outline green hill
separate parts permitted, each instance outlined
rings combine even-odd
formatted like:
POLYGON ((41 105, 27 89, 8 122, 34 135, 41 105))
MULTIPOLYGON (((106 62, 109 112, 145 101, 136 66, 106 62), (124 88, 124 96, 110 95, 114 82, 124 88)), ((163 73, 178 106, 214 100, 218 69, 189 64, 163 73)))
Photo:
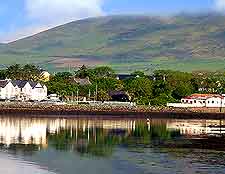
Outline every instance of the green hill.
POLYGON ((35 63, 53 70, 57 69, 60 70, 70 67, 77 67, 83 64, 90 66, 103 64, 110 65, 118 71, 129 72, 138 69, 145 70, 147 73, 159 68, 168 69, 173 69, 186 71, 201 70, 224 70, 225 66, 225 16, 217 14, 211 14, 191 15, 181 15, 168 18, 143 16, 112 16, 88 19, 77 21, 60 26, 27 38, 23 39, 1 46, 0 47, 0 64, 21 63, 35 63))

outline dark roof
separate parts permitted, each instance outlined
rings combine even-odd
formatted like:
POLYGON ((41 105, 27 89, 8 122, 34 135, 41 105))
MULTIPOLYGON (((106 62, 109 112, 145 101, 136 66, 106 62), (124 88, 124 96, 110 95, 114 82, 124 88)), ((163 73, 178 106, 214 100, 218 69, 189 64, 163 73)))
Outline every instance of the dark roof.
POLYGON ((127 93, 123 91, 113 91, 109 92, 110 97, 111 96, 120 95, 127 95, 127 93))
POLYGON ((29 81, 23 80, 13 80, 12 83, 14 86, 18 86, 19 88, 23 88, 27 83, 29 81))
POLYGON ((38 83, 38 82, 29 81, 25 80, 13 80, 12 83, 14 86, 19 86, 17 87, 22 88, 28 83, 29 83, 32 88, 35 88, 38 83))
POLYGON ((4 88, 9 82, 8 80, 0 80, 0 87, 4 88))
POLYGON ((116 76, 120 79, 118 80, 125 80, 137 77, 135 75, 125 74, 119 74, 116 76))
POLYGON ((130 101, 130 96, 124 91, 111 91, 110 93, 109 91, 110 98, 111 96, 111 101, 113 101, 126 102, 130 101))
POLYGON ((30 84, 32 88, 35 88, 38 83, 36 82, 29 81, 29 85, 30 84))

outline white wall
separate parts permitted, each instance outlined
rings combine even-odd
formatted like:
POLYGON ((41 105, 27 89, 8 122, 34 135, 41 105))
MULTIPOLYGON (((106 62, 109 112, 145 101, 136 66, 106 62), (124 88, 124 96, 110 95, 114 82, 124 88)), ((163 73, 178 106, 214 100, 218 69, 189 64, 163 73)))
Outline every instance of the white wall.
POLYGON ((21 90, 18 86, 14 86, 10 81, 4 88, 0 88, 0 99, 4 100, 12 98, 19 98, 23 100, 39 100, 39 101, 47 98, 47 88, 44 84, 43 88, 42 85, 39 83, 37 84, 35 88, 32 88, 30 84, 28 82, 21 90))
POLYGON ((39 83, 38 83, 35 88, 32 89, 31 98, 31 100, 36 100, 40 101, 46 99, 47 97, 47 88, 44 84, 43 88, 42 85, 39 83))
POLYGON ((218 97, 213 97, 206 100, 206 107, 213 107, 211 108, 216 107, 225 107, 224 100, 218 97))
POLYGON ((22 88, 22 95, 25 97, 24 100, 28 100, 31 99, 32 93, 32 88, 30 84, 29 83, 25 83, 27 84, 22 88))
POLYGON ((11 97, 15 97, 16 93, 16 91, 12 83, 10 81, 4 88, 0 88, 0 99, 4 99, 2 100, 13 98, 11 97))
POLYGON ((181 108, 188 108, 199 107, 203 107, 205 106, 200 106, 188 103, 167 103, 167 107, 181 108))
POLYGON ((183 104, 187 104, 193 107, 205 107, 206 105, 205 100, 201 99, 203 100, 199 99, 181 99, 181 103, 183 104))

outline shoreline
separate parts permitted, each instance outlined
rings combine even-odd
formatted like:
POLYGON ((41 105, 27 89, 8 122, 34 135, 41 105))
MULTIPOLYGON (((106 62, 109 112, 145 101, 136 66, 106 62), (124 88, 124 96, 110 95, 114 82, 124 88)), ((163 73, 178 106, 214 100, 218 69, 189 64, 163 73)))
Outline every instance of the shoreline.
POLYGON ((39 117, 45 117, 68 118, 83 118, 87 117, 96 118, 108 118, 106 117, 115 118, 141 118, 145 119, 149 118, 149 119, 153 118, 172 119, 225 119, 225 113, 223 109, 222 112, 218 112, 219 108, 210 109, 208 108, 177 108, 155 107, 128 107, 104 106, 70 105, 62 105, 30 104, 24 104, 19 103, 15 104, 3 103, 5 104, 0 104, 0 116, 6 116, 11 115, 9 116, 39 117))

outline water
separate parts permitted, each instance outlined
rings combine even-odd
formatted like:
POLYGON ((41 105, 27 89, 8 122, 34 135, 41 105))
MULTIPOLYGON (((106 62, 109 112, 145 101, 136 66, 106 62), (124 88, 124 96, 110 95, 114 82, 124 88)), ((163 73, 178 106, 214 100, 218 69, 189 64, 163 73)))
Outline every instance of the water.
POLYGON ((9 174, 97 174, 163 174, 184 173, 190 174, 194 173, 201 174, 219 174, 225 173, 225 120, 196 120, 154 119, 118 119, 113 118, 101 119, 94 118, 84 119, 32 118, 10 117, 0 117, 0 173, 9 174))

